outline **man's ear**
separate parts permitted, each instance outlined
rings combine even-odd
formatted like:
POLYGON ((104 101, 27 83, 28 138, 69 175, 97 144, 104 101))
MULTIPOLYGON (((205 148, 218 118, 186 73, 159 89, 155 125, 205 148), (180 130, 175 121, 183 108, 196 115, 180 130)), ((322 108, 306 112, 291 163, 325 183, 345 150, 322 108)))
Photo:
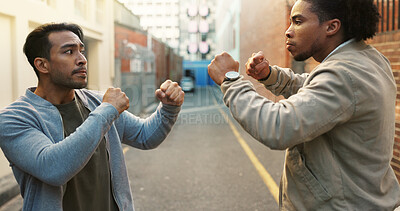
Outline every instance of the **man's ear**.
POLYGON ((39 57, 37 57, 36 59, 35 57, 34 64, 37 70, 41 73, 48 73, 49 68, 49 64, 47 59, 39 57))
POLYGON ((326 21, 327 27, 327 31, 326 29, 327 36, 332 36, 336 34, 340 31, 341 27, 341 21, 338 19, 334 19, 326 21))

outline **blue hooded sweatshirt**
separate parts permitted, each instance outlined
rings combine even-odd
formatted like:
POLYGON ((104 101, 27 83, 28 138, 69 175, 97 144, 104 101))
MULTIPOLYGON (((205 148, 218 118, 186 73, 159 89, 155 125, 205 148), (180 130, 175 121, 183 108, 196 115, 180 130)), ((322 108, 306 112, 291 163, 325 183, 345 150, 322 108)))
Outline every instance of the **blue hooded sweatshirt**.
POLYGON ((0 111, 0 146, 9 162, 20 188, 21 194, 24 199, 23 211, 32 210, 50 210, 55 211, 62 210, 63 186, 82 169, 91 157, 101 140, 105 137, 108 151, 113 193, 115 200, 120 210, 134 210, 132 197, 122 150, 122 143, 141 149, 151 149, 157 147, 166 137, 175 122, 181 107, 160 104, 155 112, 148 118, 142 119, 126 111, 120 114, 111 104, 102 102, 102 94, 84 89, 74 90, 84 104, 91 112, 88 118, 69 137, 64 137, 62 121, 61 116, 57 108, 47 101, 33 93, 35 88, 26 89, 26 94, 0 111))

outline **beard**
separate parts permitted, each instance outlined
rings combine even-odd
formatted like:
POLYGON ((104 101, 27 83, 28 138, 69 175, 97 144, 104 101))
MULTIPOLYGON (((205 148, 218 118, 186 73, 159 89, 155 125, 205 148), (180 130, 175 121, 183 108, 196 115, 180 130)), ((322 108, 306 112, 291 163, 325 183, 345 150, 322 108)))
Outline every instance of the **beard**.
POLYGON ((79 89, 86 88, 87 86, 87 78, 81 78, 81 80, 80 81, 74 80, 73 76, 74 74, 74 73, 67 77, 58 71, 55 72, 57 73, 50 75, 50 78, 53 84, 67 88, 72 89, 79 89))
POLYGON ((310 49, 304 52, 300 52, 299 54, 295 55, 293 55, 294 59, 297 61, 304 61, 308 59, 317 53, 319 48, 318 45, 318 41, 317 43, 318 39, 315 43, 314 41, 313 43, 310 48, 310 49))
POLYGON ((311 57, 311 55, 307 52, 300 54, 294 56, 294 60, 299 61, 304 61, 311 57))

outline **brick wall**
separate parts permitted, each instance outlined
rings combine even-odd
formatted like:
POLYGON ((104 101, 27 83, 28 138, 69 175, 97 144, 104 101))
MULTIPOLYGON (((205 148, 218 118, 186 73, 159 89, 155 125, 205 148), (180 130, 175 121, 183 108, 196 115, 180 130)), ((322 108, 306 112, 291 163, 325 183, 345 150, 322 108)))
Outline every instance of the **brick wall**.
POLYGON ((289 55, 285 48, 285 33, 288 21, 288 12, 290 9, 289 5, 284 3, 284 1, 268 0, 247 0, 245 1, 241 1, 241 8, 242 12, 240 16, 240 72, 254 84, 258 93, 272 100, 276 101, 280 99, 275 96, 253 79, 247 76, 245 72, 245 64, 252 53, 256 53, 259 51, 263 51, 267 60, 269 61, 271 65, 276 65, 284 67, 288 67, 288 57, 289 55))
MULTIPOLYGON (((157 39, 152 38, 152 50, 155 56, 155 63, 156 79, 155 84, 158 88, 166 79, 170 79, 174 81, 179 81, 182 76, 182 57, 178 55, 168 46, 164 43, 157 39)), ((124 58, 120 55, 121 51, 121 46, 124 41, 131 43, 138 44, 146 48, 148 44, 147 42, 148 38, 147 36, 147 32, 125 26, 119 24, 115 24, 115 58, 121 58, 121 72, 130 72, 130 61, 128 58, 124 58)))
MULTIPOLYGON (((115 58, 120 58, 121 45, 124 40, 130 43, 133 43, 138 44, 145 47, 147 46, 147 33, 136 30, 129 29, 128 27, 120 26, 122 25, 115 24, 114 31, 115 29, 115 58)), ((130 63, 129 59, 125 58, 121 58, 121 72, 130 72, 130 63)))

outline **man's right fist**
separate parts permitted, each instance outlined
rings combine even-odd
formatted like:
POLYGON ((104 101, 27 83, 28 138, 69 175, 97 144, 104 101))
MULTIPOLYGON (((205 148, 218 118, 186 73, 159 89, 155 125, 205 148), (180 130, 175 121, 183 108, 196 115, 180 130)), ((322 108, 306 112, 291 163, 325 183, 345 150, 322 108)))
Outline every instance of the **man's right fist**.
POLYGON ((124 92, 122 92, 120 88, 109 88, 106 92, 103 97, 103 102, 106 102, 111 104, 118 110, 119 114, 120 114, 124 111, 129 108, 129 99, 124 92))
POLYGON ((269 63, 264 57, 264 55, 262 51, 259 51, 261 52, 251 54, 253 56, 249 58, 245 66, 247 75, 251 76, 252 77, 257 80, 264 79, 269 75, 270 71, 269 67, 269 63))

